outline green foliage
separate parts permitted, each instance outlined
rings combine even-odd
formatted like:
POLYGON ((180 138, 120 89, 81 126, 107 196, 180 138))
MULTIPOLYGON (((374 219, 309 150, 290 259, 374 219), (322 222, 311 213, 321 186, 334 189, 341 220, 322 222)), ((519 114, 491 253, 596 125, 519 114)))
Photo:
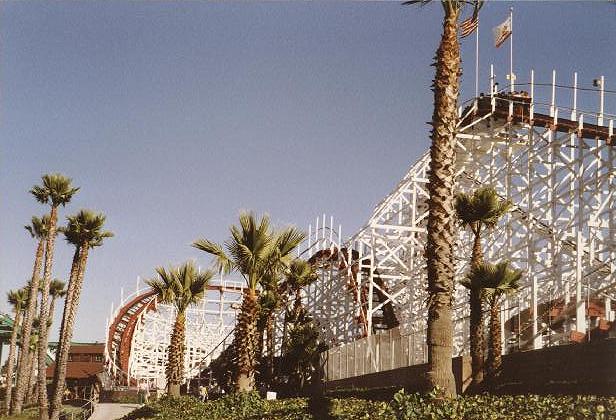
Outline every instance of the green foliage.
POLYGON ((438 399, 435 392, 426 395, 408 394, 400 390, 390 403, 353 398, 332 399, 323 397, 310 399, 304 398, 294 398, 271 401, 264 400, 256 393, 242 393, 230 395, 220 399, 203 403, 191 397, 165 398, 136 410, 123 419, 128 420, 147 419, 152 418, 166 420, 176 419, 189 420, 205 419, 212 420, 257 420, 261 419, 302 420, 320 419, 343 420, 375 419, 384 420, 450 420, 518 419, 533 420, 576 420, 580 419, 597 420, 606 420, 616 417, 616 397, 580 396, 541 396, 533 395, 505 396, 487 395, 465 396, 452 399, 438 399))
POLYGON ((72 187, 72 179, 58 173, 51 174, 42 175, 42 185, 36 185, 29 191, 40 203, 45 204, 50 203, 52 207, 57 207, 66 205, 71 199, 73 195, 79 191, 79 187, 72 187))
POLYGON ((67 226, 59 229, 65 236, 66 241, 74 246, 92 248, 102 246, 103 240, 114 236, 112 232, 103 230, 103 226, 107 217, 101 213, 95 213, 91 210, 81 209, 77 214, 67 217, 67 226))
POLYGON ((395 396, 390 405, 396 419, 404 420, 427 419, 477 420, 490 419, 523 419, 527 420, 568 419, 594 419, 601 420, 613 418, 616 413, 616 398, 612 397, 582 396, 546 396, 530 395, 506 396, 486 395, 466 396, 448 400, 435 399, 436 393, 426 395, 414 394, 407 394, 400 390, 395 396))
POLYGON ((326 350, 325 346, 319 339, 319 331, 312 318, 306 316, 305 310, 301 310, 297 319, 292 323, 287 323, 289 332, 287 341, 284 346, 285 352, 281 359, 276 373, 280 382, 282 382, 279 387, 288 390, 290 388, 300 392, 305 386, 313 381, 318 375, 320 353, 326 350))
POLYGON ((178 266, 171 266, 167 271, 163 266, 155 268, 158 276, 145 282, 155 290, 161 302, 174 305, 179 313, 184 313, 189 306, 199 303, 204 296, 208 285, 214 274, 208 270, 200 272, 192 261, 190 261, 178 266))
POLYGON ((457 194, 455 202, 456 213, 461 225, 470 227, 475 234, 479 234, 482 226, 489 228, 495 227, 501 217, 508 212, 512 205, 510 201, 501 200, 497 194, 495 189, 491 187, 484 187, 476 190, 471 194, 461 193, 457 194))

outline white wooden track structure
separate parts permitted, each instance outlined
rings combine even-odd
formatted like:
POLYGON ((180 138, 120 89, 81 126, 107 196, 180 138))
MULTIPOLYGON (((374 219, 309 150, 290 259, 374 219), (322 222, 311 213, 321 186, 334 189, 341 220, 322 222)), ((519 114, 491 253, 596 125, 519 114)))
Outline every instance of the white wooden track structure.
MULTIPOLYGON (((551 83, 537 84, 531 71, 530 82, 521 86, 527 92, 500 91, 491 70, 489 94, 473 99, 460 108, 459 133, 457 137, 457 192, 470 192, 482 186, 493 186, 501 197, 512 201, 514 208, 483 240, 486 262, 508 260, 524 273, 520 292, 504 300, 501 309, 504 352, 531 349, 589 339, 589 332, 604 321, 613 321, 616 286, 616 154, 613 115, 604 112, 605 81, 601 77, 599 90, 577 88, 577 73, 571 86, 557 85, 554 71, 551 83), (598 112, 582 111, 578 103, 585 105, 599 103, 598 112), (563 97, 572 100, 569 106, 556 105, 563 97)), ((333 218, 320 217, 308 229, 308 238, 301 253, 316 267, 320 278, 304 292, 305 305, 320 326, 322 337, 330 347, 326 359, 339 360, 336 368, 326 367, 326 380, 426 362, 426 276, 424 252, 426 236, 429 154, 425 154, 414 164, 393 191, 375 208, 368 222, 347 240, 341 240, 341 226, 335 227, 333 218), (375 336, 397 340, 396 349, 383 347, 378 355, 374 351, 375 336), (361 358, 373 367, 357 369, 361 358)), ((164 385, 164 365, 174 311, 156 301, 147 291, 139 291, 113 311, 107 327, 107 369, 116 383, 129 384, 141 378, 152 378, 164 385)), ((203 307, 190 310, 187 321, 186 373, 193 378, 229 343, 236 315, 231 303, 240 301, 242 284, 221 282, 203 307)), ((469 308, 467 291, 457 284, 454 305, 454 353, 458 355, 468 352, 469 308)), ((456 246, 458 281, 467 273, 472 240, 469 233, 461 228, 456 246)))
MULTIPOLYGON (((165 368, 170 337, 175 317, 175 309, 169 305, 159 303, 149 287, 140 289, 138 279, 136 291, 125 298, 122 290, 121 302, 114 311, 113 304, 107 326, 105 353, 108 387, 136 386, 141 380, 148 380, 150 385, 163 389, 166 385, 165 368)), ((220 278, 209 286, 206 296, 200 304, 188 309, 186 317, 186 342, 184 371, 187 378, 195 377, 225 348, 224 343, 231 342, 235 323, 236 311, 239 307, 244 283, 220 278)))
MULTIPOLYGON (((473 100, 460 110, 459 133, 457 137, 457 192, 470 192, 482 186, 493 186, 502 198, 511 200, 515 207, 493 231, 484 236, 483 244, 486 262, 511 261, 512 266, 523 271, 522 287, 517 294, 504 300, 501 308, 503 349, 507 351, 527 350, 593 338, 589 331, 614 320, 616 292, 616 157, 613 115, 604 113, 605 79, 599 79, 600 89, 578 89, 576 73, 571 87, 556 84, 556 72, 552 73, 552 83, 537 84, 532 71, 524 92, 498 91, 492 67, 489 94, 473 100), (582 93, 587 95, 585 105, 599 103, 599 112, 580 111, 578 104, 582 93), (557 106, 557 95, 573 100, 569 107, 557 106)), ((429 153, 414 163, 397 187, 374 210, 368 222, 343 243, 339 240, 341 227, 335 227, 333 218, 320 217, 310 226, 306 252, 318 269, 320 279, 305 293, 309 310, 316 319, 328 344, 326 376, 328 380, 427 362, 426 335, 427 306, 425 249, 427 216, 429 153), (376 341, 388 344, 375 353, 376 341), (366 363, 368 358, 371 368, 357 367, 366 363)), ((455 290, 454 313, 454 355, 467 354, 469 346, 469 307, 467 290, 458 284, 455 290)), ((460 228, 455 252, 458 281, 468 272, 472 241, 469 231, 460 228)))

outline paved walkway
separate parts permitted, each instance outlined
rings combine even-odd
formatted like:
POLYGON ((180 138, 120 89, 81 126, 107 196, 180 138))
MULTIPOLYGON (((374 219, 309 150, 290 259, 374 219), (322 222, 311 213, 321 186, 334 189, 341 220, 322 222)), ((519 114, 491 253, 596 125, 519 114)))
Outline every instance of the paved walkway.
POLYGON ((139 404, 117 403, 98 403, 93 414, 89 420, 113 420, 118 419, 129 413, 140 406, 139 404))

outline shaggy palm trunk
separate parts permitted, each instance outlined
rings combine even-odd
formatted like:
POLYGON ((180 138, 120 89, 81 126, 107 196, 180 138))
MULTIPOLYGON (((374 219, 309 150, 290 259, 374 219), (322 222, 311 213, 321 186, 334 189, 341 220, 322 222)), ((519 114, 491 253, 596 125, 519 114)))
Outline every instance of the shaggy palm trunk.
POLYGON ((274 347, 275 319, 275 313, 273 310, 268 316, 266 326, 267 357, 267 367, 266 384, 270 387, 274 374, 274 365, 275 351, 274 347))
POLYGON ((183 376, 185 339, 185 312, 178 312, 175 322, 168 351, 168 361, 166 369, 167 387, 168 396, 179 397, 180 395, 180 387, 183 376))
POLYGON ((80 294, 82 288, 89 248, 88 243, 76 248, 73 258, 65 302, 62 321, 60 331, 58 347, 56 351, 56 364, 52 389, 52 397, 50 411, 50 416, 51 420, 58 420, 62 406, 62 398, 64 391, 70 345, 72 339, 74 324, 79 302, 80 294))
POLYGON ((15 368, 15 363, 17 347, 17 337, 22 316, 21 307, 18 305, 15 310, 15 316, 10 341, 9 353, 7 362, 6 381, 5 405, 4 409, 5 413, 9 413, 11 405, 13 385, 13 376, 15 368))
MULTIPOLYGON (((44 254, 45 238, 39 239, 35 255, 35 259, 33 271, 29 288, 29 295, 22 330, 22 343, 29 343, 32 332, 32 326, 36 311, 40 274, 44 254)), ((17 414, 21 414, 27 383, 30 378, 30 370, 25 371, 22 369, 18 372, 12 413, 17 414)), ((19 358, 19 366, 26 366, 30 357, 30 350, 28 346, 22 346, 19 358)))
POLYGON ((242 304, 238 318, 237 327, 237 339, 235 343, 237 347, 235 351, 237 367, 236 372, 237 375, 235 383, 236 391, 243 392, 249 392, 253 390, 254 386, 255 366, 256 366, 255 355, 256 348, 258 344, 257 323, 258 309, 257 298, 255 290, 249 288, 244 291, 242 304))
POLYGON ((457 120, 457 105, 460 68, 460 55, 457 31, 458 7, 450 2, 442 2, 445 12, 442 38, 436 54, 436 73, 433 84, 434 98, 434 111, 432 119, 429 183, 429 209, 426 251, 429 299, 428 304, 428 329, 427 333, 428 365, 427 380, 430 388, 438 387, 444 396, 456 396, 456 385, 452 370, 453 337, 452 310, 455 265, 453 252, 455 212, 454 207, 455 159, 455 135, 457 120))
POLYGON ((36 353, 36 349, 32 349, 28 357, 27 366, 27 371, 23 373, 27 378, 24 388, 24 396, 22 402, 25 401, 26 404, 32 404, 34 400, 33 396, 34 392, 34 387, 36 383, 36 371, 35 367, 36 353))
MULTIPOLYGON (((471 385, 476 391, 483 381, 484 349, 482 302, 481 289, 471 285, 470 294, 470 345, 472 372, 472 381, 471 385)), ((481 238, 479 226, 475 231, 471 262, 471 270, 481 265, 483 261, 483 254, 481 244, 481 238)))
POLYGON ((57 207, 53 206, 51 208, 48 234, 46 242, 43 281, 43 286, 39 319, 40 325, 38 349, 38 375, 37 379, 39 392, 38 391, 39 409, 39 420, 49 420, 46 380, 46 364, 47 358, 48 336, 46 325, 47 325, 49 314, 49 293, 54 252, 57 224, 57 207))
POLYGON ((497 297, 493 297, 490 303, 489 344, 487 364, 487 370, 489 382, 493 387, 495 382, 495 381, 499 375, 501 364, 501 355, 502 351, 501 344, 501 333, 500 310, 500 306, 497 297))

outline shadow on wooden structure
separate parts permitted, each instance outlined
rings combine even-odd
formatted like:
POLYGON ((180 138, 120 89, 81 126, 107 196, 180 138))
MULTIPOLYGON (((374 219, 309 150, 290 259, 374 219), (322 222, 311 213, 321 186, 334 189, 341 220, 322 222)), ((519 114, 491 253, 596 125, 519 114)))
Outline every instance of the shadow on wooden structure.
MULTIPOLYGON (((496 392, 506 394, 577 394, 616 395, 616 339, 606 339, 588 343, 565 345, 514 353, 503 356, 503 367, 502 374, 496 387, 496 392)), ((333 392, 342 390, 361 389, 403 388, 408 392, 424 391, 424 377, 428 364, 421 364, 353 377, 325 382, 325 392, 333 392)), ((470 356, 461 356, 453 359, 453 367, 458 393, 464 393, 470 382, 471 372, 470 356)))

